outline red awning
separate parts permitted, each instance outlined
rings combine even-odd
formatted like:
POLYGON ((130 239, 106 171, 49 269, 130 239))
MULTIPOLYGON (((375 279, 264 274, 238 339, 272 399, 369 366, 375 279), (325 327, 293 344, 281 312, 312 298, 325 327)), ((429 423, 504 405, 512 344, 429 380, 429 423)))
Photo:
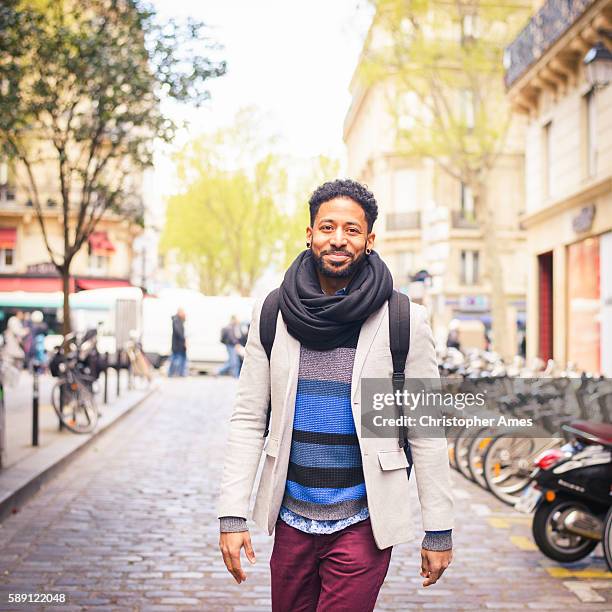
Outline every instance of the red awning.
POLYGON ((77 278, 76 281, 77 290, 86 290, 106 288, 117 287, 129 287, 133 285, 127 280, 119 279, 97 278, 77 278))
MULTIPOLYGON (((20 276, 12 276, 8 277, 0 277, 0 292, 18 291, 35 292, 51 292, 62 291, 62 280, 58 277, 51 277, 43 278, 20 276)), ((75 288, 74 279, 70 278, 70 291, 74 292, 75 288)))
POLYGON ((116 251, 114 246, 108 237, 107 232, 103 231, 95 231, 89 237, 89 244, 91 249, 94 254, 105 255, 116 251))
POLYGON ((16 228, 0 228, 0 249, 14 249, 16 242, 16 228))

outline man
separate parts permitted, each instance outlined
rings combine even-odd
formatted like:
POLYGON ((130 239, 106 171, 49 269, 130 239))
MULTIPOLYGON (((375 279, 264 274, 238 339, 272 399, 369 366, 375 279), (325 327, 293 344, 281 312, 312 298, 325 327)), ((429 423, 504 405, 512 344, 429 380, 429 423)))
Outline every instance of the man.
MULTIPOLYGON (((391 367, 388 302, 393 290, 390 271, 373 250, 375 235, 372 230, 378 212, 374 196, 363 186, 351 180, 338 180, 321 185, 310 198, 310 225, 306 230, 307 250, 301 253, 287 271, 279 292, 280 310, 270 362, 259 338, 260 305, 255 308, 231 423, 219 504, 220 548, 227 568, 239 584, 247 578, 240 561, 241 547, 252 564, 256 560, 246 523, 250 498, 262 450, 265 458, 253 514, 256 523, 275 537, 271 562, 273 611, 372 611, 389 565, 392 546, 413 538, 407 475, 407 458, 397 439, 358 437, 360 379, 389 377, 391 367), (267 447, 263 448, 269 395, 273 401, 267 447)), ((435 583, 452 560, 452 501, 446 439, 411 438, 412 457, 426 534, 421 547, 421 572, 424 587, 435 583)), ((432 335, 422 306, 412 305, 410 347, 406 368, 406 377, 438 378, 432 335)))
POLYGON ((179 308, 176 314, 172 318, 172 349, 171 360, 168 375, 169 377, 178 376, 186 376, 187 371, 186 342, 184 324, 186 315, 183 309, 179 308))
POLYGON ((219 376, 229 374, 237 378, 239 376, 241 365, 240 358, 236 347, 239 345, 242 334, 237 316, 233 315, 230 320, 230 323, 222 329, 221 336, 221 341, 225 346, 228 354, 228 358, 225 364, 218 372, 219 376))

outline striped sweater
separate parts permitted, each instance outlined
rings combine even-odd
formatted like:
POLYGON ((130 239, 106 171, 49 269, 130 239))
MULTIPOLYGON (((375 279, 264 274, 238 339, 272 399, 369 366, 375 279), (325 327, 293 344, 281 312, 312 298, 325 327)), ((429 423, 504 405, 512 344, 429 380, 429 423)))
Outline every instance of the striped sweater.
POLYGON ((367 504, 366 492, 359 443, 352 413, 350 393, 352 372, 358 337, 358 332, 345 346, 326 351, 317 351, 301 346, 297 389, 290 456, 283 506, 301 517, 324 521, 345 519, 359 513, 367 504))

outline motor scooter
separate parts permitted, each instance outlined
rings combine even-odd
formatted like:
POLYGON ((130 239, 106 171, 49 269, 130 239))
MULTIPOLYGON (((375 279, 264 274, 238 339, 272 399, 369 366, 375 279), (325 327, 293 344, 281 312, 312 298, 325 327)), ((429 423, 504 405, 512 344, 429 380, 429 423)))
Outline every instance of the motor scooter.
POLYGON ((594 423, 586 421, 576 421, 562 427, 576 439, 571 447, 557 452, 556 456, 546 453, 539 459, 531 475, 532 481, 515 508, 523 512, 534 512, 532 530, 534 540, 541 552, 551 559, 562 562, 572 562, 584 558, 593 550, 604 535, 604 524, 612 504, 612 425, 608 423, 594 423))

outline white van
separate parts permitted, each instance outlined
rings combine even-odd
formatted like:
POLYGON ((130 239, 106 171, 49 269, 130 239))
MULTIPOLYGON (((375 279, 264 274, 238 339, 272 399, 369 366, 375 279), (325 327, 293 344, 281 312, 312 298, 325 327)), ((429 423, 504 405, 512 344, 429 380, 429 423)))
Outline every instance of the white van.
POLYGON ((187 356, 190 369, 201 372, 214 373, 227 359, 226 347, 220 341, 221 329, 228 324, 231 316, 236 315, 241 322, 250 323, 255 298, 220 296, 206 296, 199 292, 183 289, 165 289, 160 291, 156 297, 148 296, 144 298, 142 309, 142 347, 144 352, 157 368, 169 357, 171 352, 172 317, 180 307, 186 312, 185 331, 187 347, 187 356))

